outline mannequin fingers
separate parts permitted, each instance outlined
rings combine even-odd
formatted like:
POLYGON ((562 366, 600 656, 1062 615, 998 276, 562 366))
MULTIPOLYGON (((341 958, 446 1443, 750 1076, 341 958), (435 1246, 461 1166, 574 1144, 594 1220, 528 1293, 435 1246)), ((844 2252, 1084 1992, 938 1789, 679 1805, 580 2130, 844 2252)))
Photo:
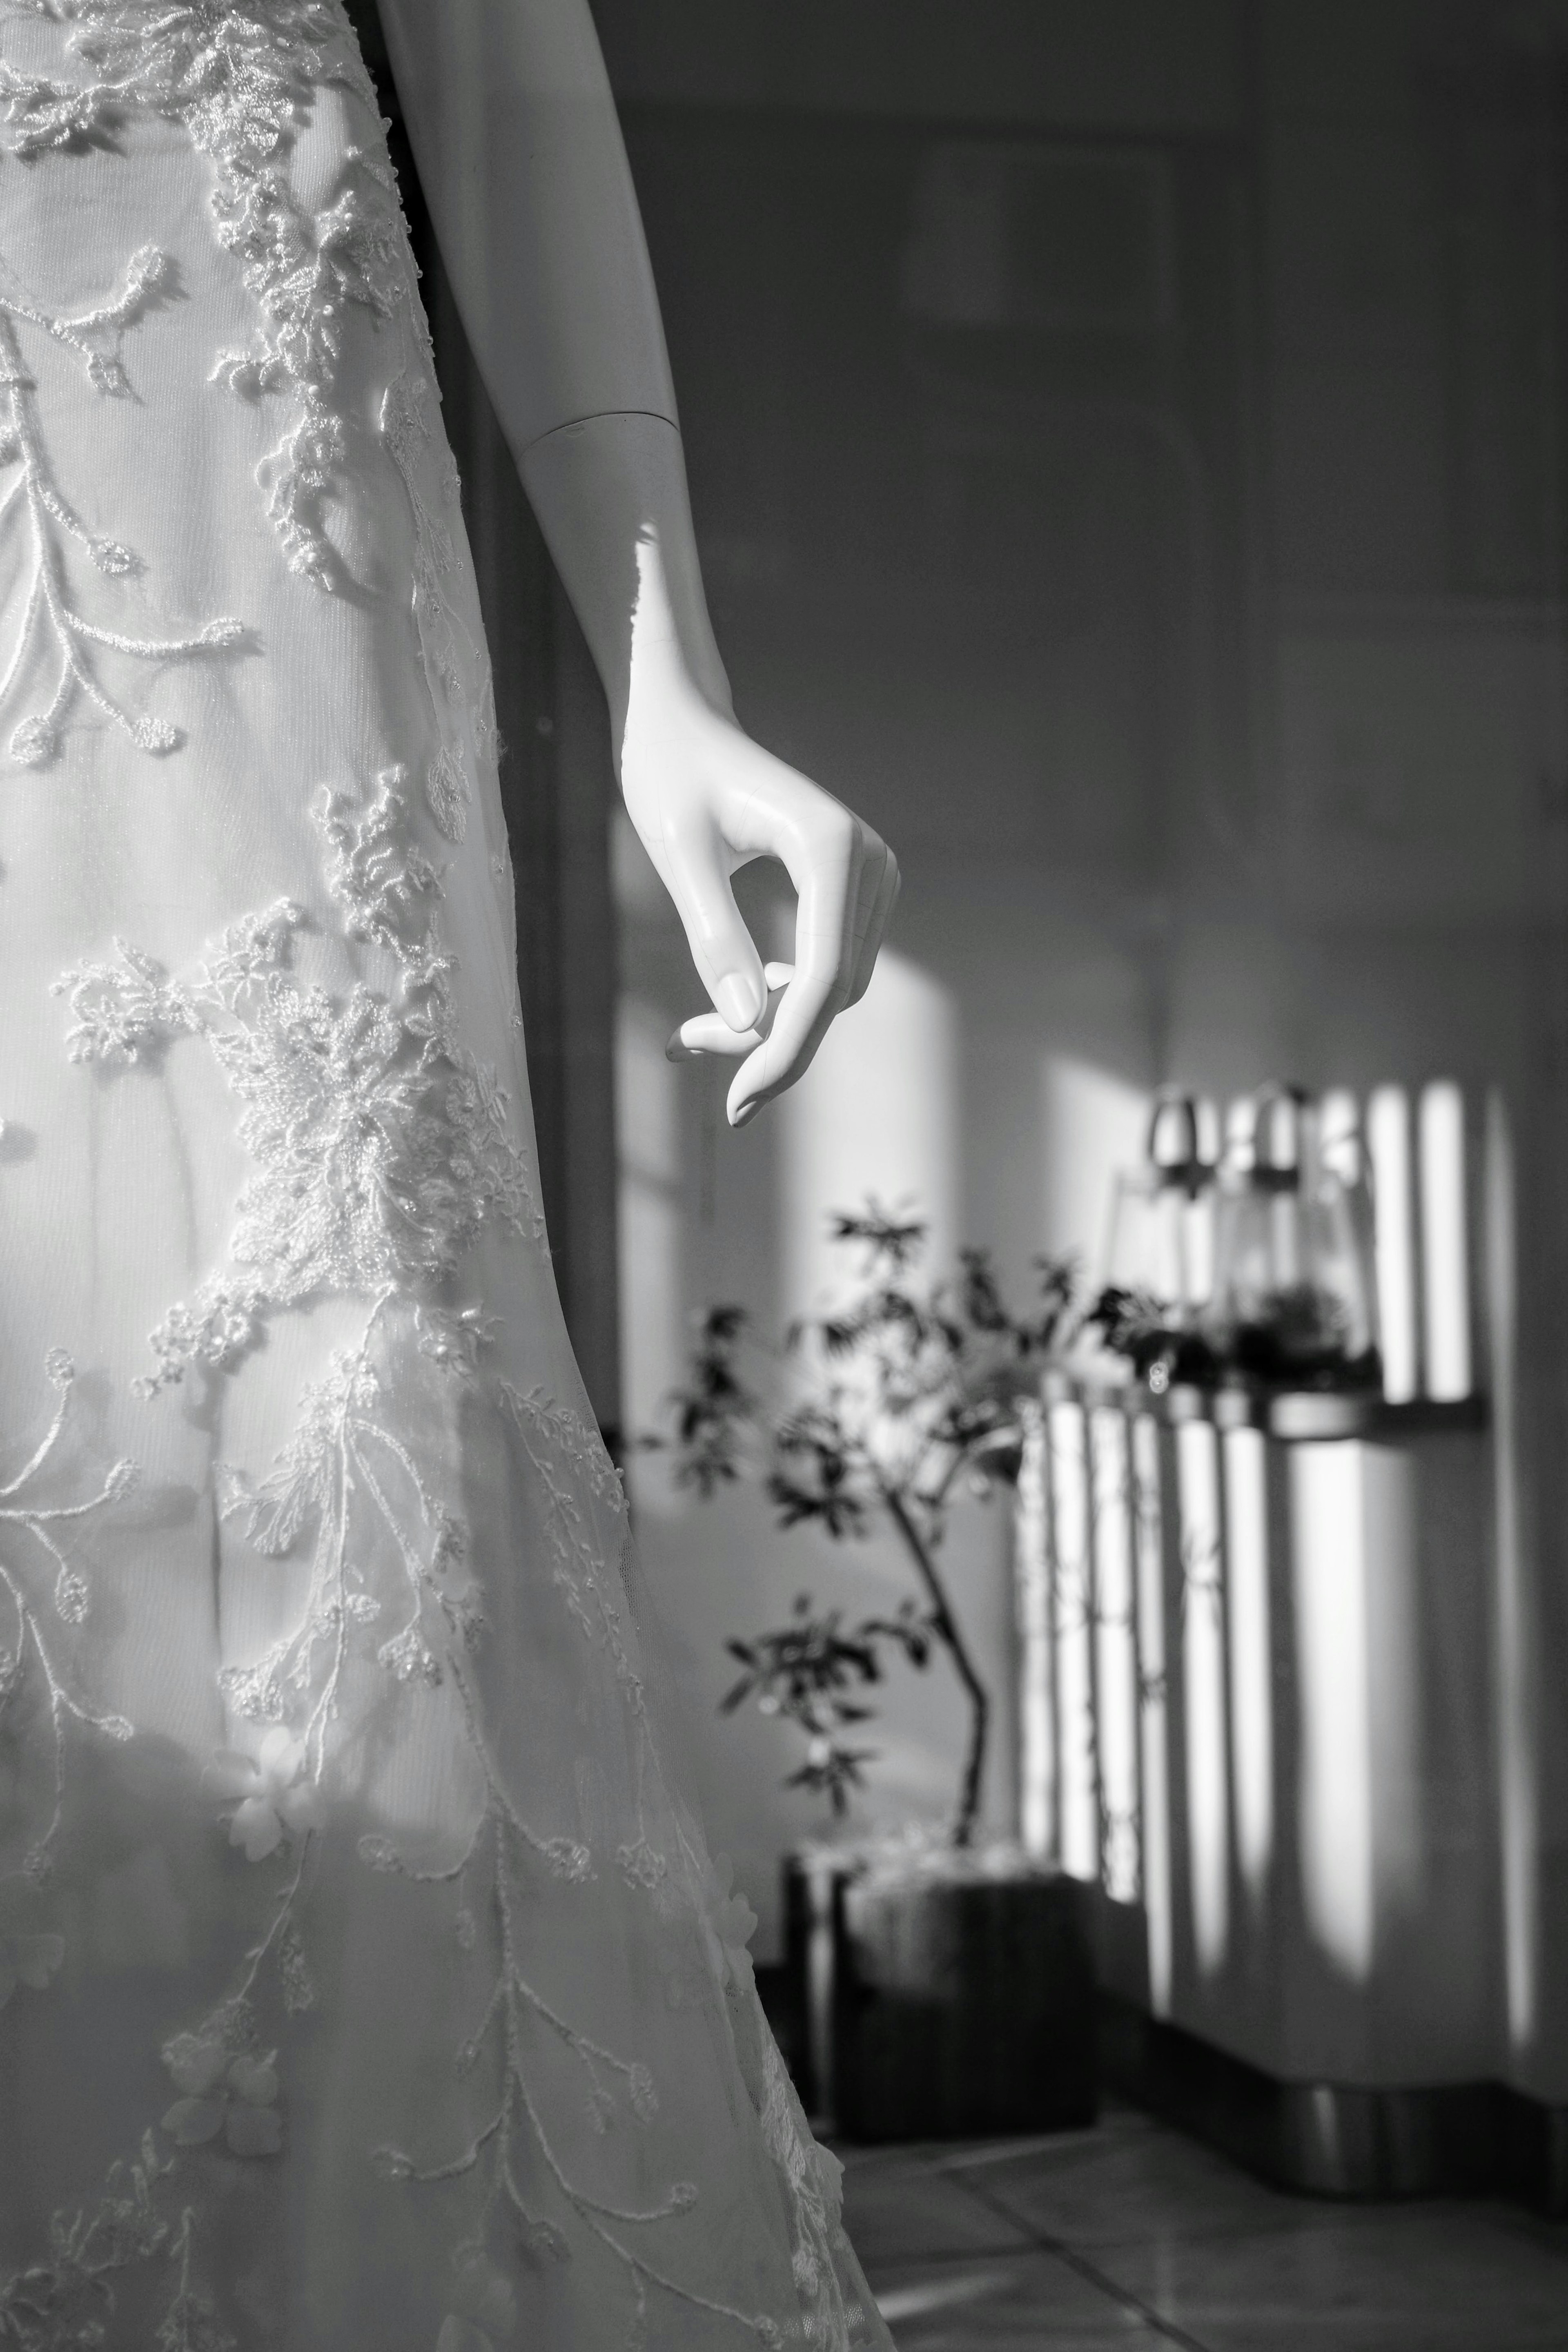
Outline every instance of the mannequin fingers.
POLYGON ((795 979, 782 996, 768 1035, 742 1066, 730 1087, 727 1108, 731 1126, 743 1126, 767 1103, 796 1081, 807 1068, 832 1020, 846 1002, 846 989, 834 966, 824 983, 821 974, 799 966, 795 979))
POLYGON ((715 829, 695 826, 664 841, 664 875, 682 920, 695 964, 714 1004, 734 1033, 750 1030, 763 1011, 767 994, 760 956, 733 896, 727 854, 715 829))
POLYGON ((731 1028, 722 1015, 713 1013, 692 1017, 680 1024, 665 1046, 666 1058, 671 1061, 699 1060, 716 1056, 746 1056, 765 1042, 757 1026, 738 1032, 731 1028))
POLYGON ((779 1005, 768 1038, 742 1067, 729 1092, 729 1118, 737 1126, 803 1073, 831 1021, 846 1002, 852 968, 850 955, 851 924, 859 897, 867 829, 836 803, 829 803, 827 816, 779 846, 798 894, 794 973, 779 1005))
POLYGON ((672 1061, 698 1060, 716 1055, 735 1057, 747 1055, 763 1044, 771 1028, 774 1015, 794 967, 771 961, 766 968, 765 975, 769 993, 768 1003, 761 1020, 750 1029, 737 1034, 720 1014, 707 1013, 695 1016, 681 1024, 666 1045, 666 1058, 672 1061))
POLYGON ((899 894, 902 881, 895 857, 884 843, 878 843, 882 860, 879 870, 874 856, 868 857, 861 898, 862 914, 858 914, 852 948, 853 962, 847 1003, 852 1005, 861 1001, 870 982, 887 926, 899 894))

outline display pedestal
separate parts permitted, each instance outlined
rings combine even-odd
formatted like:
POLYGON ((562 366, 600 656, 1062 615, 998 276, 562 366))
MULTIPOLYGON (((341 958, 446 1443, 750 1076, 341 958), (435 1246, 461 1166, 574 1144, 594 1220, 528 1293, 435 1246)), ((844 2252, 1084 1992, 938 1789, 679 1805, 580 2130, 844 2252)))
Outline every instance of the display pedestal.
POLYGON ((921 1868, 905 1876, 867 1867, 850 1852, 791 1857, 785 1869, 789 1963, 807 2029, 801 2094, 818 2126, 859 2142, 977 2137, 1081 2126, 1093 2121, 1097 2102, 1093 1975, 1085 1890, 1065 1876, 1043 1872, 957 1874, 921 1868))

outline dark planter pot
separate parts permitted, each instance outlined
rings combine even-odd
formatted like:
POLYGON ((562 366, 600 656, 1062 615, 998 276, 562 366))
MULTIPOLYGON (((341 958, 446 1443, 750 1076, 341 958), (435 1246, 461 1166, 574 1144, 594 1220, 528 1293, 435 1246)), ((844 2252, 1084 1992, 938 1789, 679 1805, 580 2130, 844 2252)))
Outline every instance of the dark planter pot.
POLYGON ((1086 2126, 1097 2105, 1093 1974, 1082 1889, 1069 1879, 1025 1870, 1008 1875, 874 1872, 852 1854, 791 1858, 785 1870, 790 1971, 806 2029, 800 2088, 818 2121, 852 2139, 867 2141, 998 2136, 1086 2126))

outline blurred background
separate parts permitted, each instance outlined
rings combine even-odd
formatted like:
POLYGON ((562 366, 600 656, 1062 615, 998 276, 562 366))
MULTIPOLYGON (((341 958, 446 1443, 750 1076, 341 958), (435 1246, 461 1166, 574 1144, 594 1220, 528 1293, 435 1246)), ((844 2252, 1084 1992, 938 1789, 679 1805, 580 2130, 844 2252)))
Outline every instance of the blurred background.
MULTIPOLYGON (((1009 1493, 958 1496, 944 1554, 956 1613, 994 1700, 983 1828, 1067 1863, 1099 1901, 1102 1974, 1121 1998, 1281 2079, 1426 2088, 1505 2082, 1568 2191, 1568 4, 1469 0, 594 0, 664 309, 710 605, 745 724, 874 823, 898 852, 904 889, 876 981, 789 1098, 738 1137, 723 1121, 724 1072, 667 1064, 664 1040, 700 998, 676 922, 615 803, 599 695, 427 251, 430 303, 496 654, 518 885, 528 1036, 551 1233, 570 1326, 602 1423, 627 1464, 646 1570, 665 1616, 710 1832, 761 1917, 757 1958, 782 1955, 781 1859, 831 1822, 779 1720, 718 1706, 737 1668, 725 1643, 785 1622, 800 1591, 853 1618, 894 1612, 911 1586, 894 1530, 850 1545, 779 1517, 754 1480, 703 1500, 641 1436, 664 1426, 704 1309, 733 1300, 768 1338, 834 1298, 857 1265, 831 1242, 829 1214, 874 1199, 925 1222, 930 1271, 980 1245, 1019 1297, 1037 1254, 1075 1253, 1090 1284, 1106 1278, 1116 1177, 1138 1167, 1158 1089, 1192 1097, 1212 1161, 1236 1102, 1272 1081, 1348 1104, 1367 1171, 1383 1118, 1375 1273, 1388 1403, 1352 1437, 1297 1444, 1254 1413, 1243 1448, 1205 1418, 1209 1470, 1166 1429, 1169 1591, 1146 1622, 1128 1598, 1125 1722, 1115 1730, 1103 1565, 1075 1701, 1061 1592, 1067 1475, 1051 1457, 1052 1534, 1030 1536, 1009 1493), (1257 1483, 1262 1632, 1237 1568, 1214 1660, 1184 1652, 1205 1475, 1220 1552, 1240 1545, 1257 1483), (1054 1548, 1046 1727, 1032 1726, 1019 1544, 1054 1548), (1087 1826, 1073 1845, 1070 1706, 1086 1710, 1087 1826), (1113 1857, 1117 1772, 1137 1821, 1131 1864, 1113 1857), (1218 1748, 1202 1745, 1207 1672, 1218 1748)), ((940 1661, 882 1685, 853 1829, 946 1820, 967 1729, 962 1691, 940 1661)), ((1045 1442, 1066 1410, 1093 1497, 1096 1402, 1048 1385, 1045 1442)), ((768 952, 787 943, 789 908, 768 874, 740 883, 768 952)))

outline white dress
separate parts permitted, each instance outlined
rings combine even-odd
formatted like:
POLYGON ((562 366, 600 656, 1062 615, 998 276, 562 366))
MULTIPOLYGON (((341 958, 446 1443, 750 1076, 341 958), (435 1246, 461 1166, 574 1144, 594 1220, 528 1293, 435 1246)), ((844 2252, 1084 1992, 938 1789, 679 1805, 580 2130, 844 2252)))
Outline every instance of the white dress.
POLYGON ((744 1946, 747 1923, 675 1790, 628 1560, 622 1494, 590 1421, 559 1310, 538 1208, 486 653, 413 268, 371 90, 338 0, 0 0, 0 2345, 25 2352, 477 2352, 889 2345, 838 2224, 833 2161, 813 2147, 758 2007, 744 1946))

